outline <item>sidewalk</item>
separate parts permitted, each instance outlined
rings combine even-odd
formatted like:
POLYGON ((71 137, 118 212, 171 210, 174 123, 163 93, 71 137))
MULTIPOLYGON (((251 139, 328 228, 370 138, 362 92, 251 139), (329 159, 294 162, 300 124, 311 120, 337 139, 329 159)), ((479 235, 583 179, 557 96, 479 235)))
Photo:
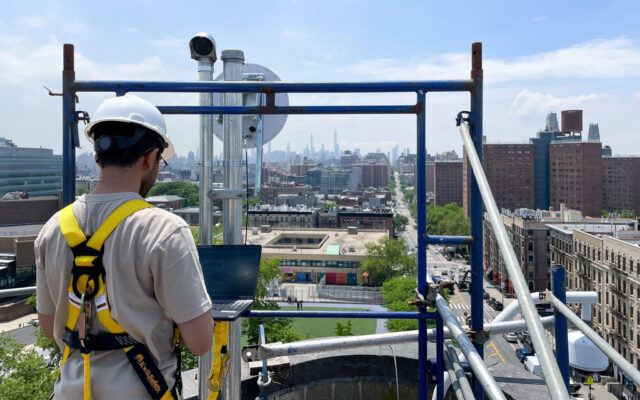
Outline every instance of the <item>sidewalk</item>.
POLYGON ((6 332, 21 328, 27 325, 37 323, 38 320, 37 313, 32 313, 16 319, 11 321, 4 322, 0 322, 0 332, 6 332))

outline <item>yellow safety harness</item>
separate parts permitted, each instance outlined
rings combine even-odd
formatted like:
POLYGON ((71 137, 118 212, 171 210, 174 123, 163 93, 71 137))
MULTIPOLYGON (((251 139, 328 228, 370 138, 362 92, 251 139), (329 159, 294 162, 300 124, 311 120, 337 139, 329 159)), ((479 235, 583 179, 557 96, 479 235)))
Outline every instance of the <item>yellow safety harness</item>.
POLYGON ((231 359, 227 349, 228 343, 229 321, 214 321, 214 342, 212 358, 212 364, 211 371, 208 378, 209 388, 208 400, 216 400, 218 397, 219 391, 223 388, 226 378, 231 359))
POLYGON ((153 206, 142 200, 131 200, 121 205, 112 212, 94 234, 88 238, 83 233, 73 213, 72 204, 66 207, 58 214, 61 231, 73 253, 74 259, 68 291, 69 302, 68 315, 63 340, 65 347, 60 367, 60 372, 73 349, 79 349, 84 360, 84 400, 91 400, 90 355, 91 351, 107 351, 123 349, 129 361, 153 400, 173 400, 179 398, 182 388, 180 373, 180 341, 178 329, 174 326, 173 343, 178 359, 175 388, 169 388, 146 345, 137 341, 124 330, 111 316, 106 288, 105 270, 102 263, 103 245, 106 239, 121 222, 129 216, 138 211, 153 206), (89 334, 91 318, 92 302, 95 303, 98 319, 109 333, 96 335, 89 334))

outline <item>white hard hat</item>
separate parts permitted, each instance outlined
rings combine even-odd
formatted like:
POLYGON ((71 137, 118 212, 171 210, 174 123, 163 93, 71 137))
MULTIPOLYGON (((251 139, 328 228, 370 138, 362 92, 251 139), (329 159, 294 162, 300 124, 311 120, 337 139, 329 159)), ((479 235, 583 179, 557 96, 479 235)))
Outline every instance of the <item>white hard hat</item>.
POLYGON ((163 116, 157 108, 148 101, 132 94, 127 93, 123 96, 107 99, 99 106, 94 115, 91 122, 85 127, 85 134, 90 143, 94 144, 94 139, 92 129, 94 126, 103 122, 124 122, 133 123, 144 127, 156 133, 161 136, 167 145, 161 155, 164 160, 170 159, 174 154, 174 148, 166 133, 166 125, 163 116))

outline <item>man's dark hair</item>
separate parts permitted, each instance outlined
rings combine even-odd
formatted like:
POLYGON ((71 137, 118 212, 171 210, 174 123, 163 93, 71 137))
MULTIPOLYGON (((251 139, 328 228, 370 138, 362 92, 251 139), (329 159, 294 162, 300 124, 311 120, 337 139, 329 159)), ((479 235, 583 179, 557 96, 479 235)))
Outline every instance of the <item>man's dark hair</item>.
POLYGON ((158 161, 165 147, 165 143, 161 136, 151 130, 136 124, 115 121, 96 124, 92 130, 94 141, 98 140, 101 136, 108 135, 113 137, 117 137, 121 136, 130 138, 135 136, 136 132, 144 132, 136 143, 129 147, 123 148, 118 148, 104 152, 97 152, 97 161, 102 164, 102 167, 111 166, 116 166, 125 167, 133 165, 141 157, 147 154, 155 148, 159 150, 157 154, 158 161))

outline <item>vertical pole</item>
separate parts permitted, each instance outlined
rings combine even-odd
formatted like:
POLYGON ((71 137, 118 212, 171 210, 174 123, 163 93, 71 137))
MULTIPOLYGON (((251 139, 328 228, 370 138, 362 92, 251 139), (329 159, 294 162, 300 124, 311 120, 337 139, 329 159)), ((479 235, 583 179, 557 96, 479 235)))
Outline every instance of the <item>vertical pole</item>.
MULTIPOLYGON (((223 115, 223 142, 224 188, 230 190, 238 190, 242 188, 242 115, 223 115)), ((241 372, 241 335, 240 331, 241 319, 230 323, 228 348, 231 358, 228 375, 224 390, 224 400, 240 400, 241 372)), ((223 236, 223 244, 242 244, 242 198, 237 198, 224 199, 223 208, 223 219, 224 223, 223 236)), ((221 56, 224 67, 223 75, 225 81, 243 81, 243 75, 244 53, 239 50, 224 50, 221 56)), ((224 93, 224 106, 243 106, 243 97, 241 93, 224 93)))
MULTIPOLYGON (((554 312, 555 318, 554 325, 555 331, 556 355, 557 363, 568 391, 569 389, 569 367, 568 344, 568 329, 566 317, 556 309, 554 312)), ((566 303, 565 269, 561 266, 554 266, 552 269, 552 291, 554 296, 563 303, 566 303)))
MULTIPOLYGON (((199 170, 200 174, 199 178, 199 243, 207 245, 212 244, 212 201, 210 195, 212 180, 213 142, 213 116, 209 114, 201 114, 199 117, 199 170)), ((206 377, 208 377, 212 363, 212 353, 209 351, 198 359, 199 393, 199 398, 206 399, 209 389, 206 377)), ((200 81, 211 81, 213 78, 213 61, 210 59, 198 61, 198 73, 200 81)), ((212 103, 212 93, 200 93, 199 102, 201 106, 210 106, 212 103)))
POLYGON ((443 325, 443 321, 439 314, 438 314, 436 318, 436 359, 437 363, 436 368, 436 389, 437 391, 436 396, 437 400, 443 400, 444 398, 444 344, 443 325))
MULTIPOLYGON (((257 196, 259 194, 261 186, 261 180, 263 148, 263 126, 264 116, 259 114, 259 120, 257 128, 256 153, 256 169, 254 189, 254 196, 257 196)), ((260 94, 259 106, 264 105, 263 96, 265 95, 260 94)))
MULTIPOLYGON (((199 117, 199 162, 200 178, 199 197, 200 201, 199 212, 199 244, 212 244, 212 201, 209 194, 211 189, 212 179, 213 147, 213 116, 210 114, 201 114, 199 117)), ((198 61, 198 72, 200 81, 211 81, 213 78, 213 63, 210 59, 198 61)), ((208 106, 212 105, 212 93, 207 92, 205 93, 200 93, 199 102, 201 106, 208 106)))
POLYGON ((73 134, 74 130, 72 125, 77 124, 77 121, 72 122, 72 116, 75 111, 75 95, 74 84, 75 80, 74 59, 74 46, 71 44, 64 44, 63 49, 63 65, 62 80, 63 102, 62 131, 63 135, 63 196, 62 200, 63 206, 70 204, 75 200, 75 144, 73 138, 73 134))
MULTIPOLYGON (((426 96, 422 90, 417 93, 417 104, 418 108, 417 119, 417 219, 418 230, 417 232, 418 250, 418 257, 417 261, 418 273, 418 289, 421 294, 425 296, 427 292, 426 265, 426 184, 425 157, 426 147, 425 134, 426 116, 425 112, 426 96)), ((427 371, 426 367, 427 359, 427 325, 425 319, 418 319, 418 352, 419 360, 418 371, 419 375, 418 380, 418 400, 426 400, 427 396, 427 371)), ((426 309, 420 306, 419 313, 425 313, 426 309)))
MULTIPOLYGON (((483 260, 482 241, 483 236, 482 227, 483 223, 482 200, 479 188, 473 172, 471 178, 471 196, 470 200, 471 206, 470 214, 471 222, 471 234, 474 240, 471 249, 471 269, 472 273, 471 290, 471 320, 472 330, 477 331, 483 330, 483 271, 482 264, 483 260)), ((472 119, 470 124, 472 137, 476 151, 481 163, 482 159, 482 131, 483 81, 482 58, 482 45, 479 41, 472 44, 472 63, 471 78, 474 82, 474 90, 471 95, 471 103, 470 108, 472 119)), ((474 394, 477 399, 484 399, 483 389, 478 380, 474 378, 474 394)), ((475 344, 476 351, 484 358, 483 344, 475 344)))

